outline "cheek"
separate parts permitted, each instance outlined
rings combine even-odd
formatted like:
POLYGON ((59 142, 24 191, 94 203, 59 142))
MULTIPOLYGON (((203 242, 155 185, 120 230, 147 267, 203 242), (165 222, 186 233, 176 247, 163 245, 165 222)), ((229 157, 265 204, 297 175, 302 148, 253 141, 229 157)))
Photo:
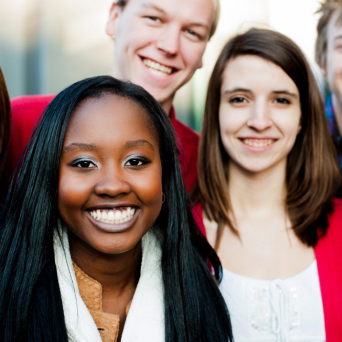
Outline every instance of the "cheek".
POLYGON ((300 130, 300 114, 298 114, 298 115, 287 118, 281 122, 279 122, 278 127, 280 127, 282 132, 287 139, 289 143, 293 145, 300 130))
POLYGON ((84 202, 84 198, 86 197, 89 190, 89 186, 86 186, 86 182, 84 182, 80 179, 76 177, 69 177, 61 172, 59 183, 58 194, 58 206, 60 214, 64 218, 65 215, 74 210, 81 207, 84 202))
POLYGON ((159 203, 161 199, 162 189, 161 171, 153 174, 148 174, 143 177, 140 177, 134 181, 134 187, 133 191, 135 191, 137 195, 144 204, 148 206, 150 205, 154 205, 159 203))
POLYGON ((342 53, 336 51, 332 53, 328 59, 327 66, 328 64, 328 78, 330 78, 330 81, 336 81, 342 77, 342 53), (336 76, 338 78, 335 80, 336 76))
POLYGON ((221 134, 222 137, 226 135, 233 134, 239 130, 242 127, 245 120, 241 112, 240 115, 236 115, 234 111, 223 108, 219 110, 219 126, 221 134))
POLYGON ((225 150, 228 155, 233 156, 236 145, 236 141, 234 139, 235 134, 240 126, 238 122, 237 123, 230 114, 226 112, 221 116, 220 114, 219 121, 220 139, 225 150))
POLYGON ((119 46, 124 47, 124 51, 125 50, 133 52, 140 49, 147 47, 154 43, 158 36, 158 30, 152 27, 148 27, 148 26, 142 23, 138 22, 134 19, 130 19, 133 24, 129 25, 124 24, 119 30, 120 34, 119 46))
POLYGON ((148 175, 139 179, 135 181, 133 190, 143 205, 143 211, 142 222, 144 222, 142 226, 145 230, 150 228, 154 224, 158 217, 162 207, 162 190, 161 169, 160 174, 148 175))
POLYGON ((183 57, 187 66, 193 71, 199 68, 205 48, 206 44, 200 44, 196 45, 192 43, 188 43, 190 42, 184 38, 184 42, 182 44, 183 57))

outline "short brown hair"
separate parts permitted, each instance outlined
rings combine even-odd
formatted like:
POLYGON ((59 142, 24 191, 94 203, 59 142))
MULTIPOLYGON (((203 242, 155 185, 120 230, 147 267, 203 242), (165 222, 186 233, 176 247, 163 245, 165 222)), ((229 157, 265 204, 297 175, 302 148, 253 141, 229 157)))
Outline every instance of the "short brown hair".
MULTIPOLYGON (((220 0, 212 0, 213 2, 214 8, 214 12, 215 16, 214 17, 214 21, 212 26, 210 32, 209 38, 211 38, 214 34, 217 28, 218 23, 220 16, 220 0)), ((125 7, 128 1, 129 0, 119 0, 115 3, 118 5, 122 7, 123 8, 125 7)))
POLYGON ((325 66, 326 64, 327 40, 327 36, 328 26, 332 16, 337 10, 341 12, 338 21, 342 21, 342 0, 326 0, 320 4, 321 6, 317 13, 321 13, 321 16, 318 22, 317 27, 317 37, 315 47, 315 59, 319 66, 325 66))
POLYGON ((9 96, 4 77, 0 67, 0 189, 2 190, 7 187, 5 179, 5 169, 6 157, 10 139, 11 133, 11 109, 9 96))
POLYGON ((332 211, 331 198, 336 191, 340 182, 340 175, 335 150, 329 131, 319 90, 309 65, 300 49, 293 41, 281 34, 270 30, 253 28, 243 34, 235 36, 224 47, 215 66, 209 82, 199 150, 198 171, 199 176, 197 185, 193 193, 194 202, 202 202, 204 211, 210 220, 215 220, 218 224, 216 244, 217 249, 223 228, 226 224, 238 235, 231 218, 233 213, 227 191, 228 187, 228 164, 230 158, 222 143, 219 126, 219 110, 221 95, 222 77, 226 66, 229 61, 239 56, 249 55, 261 57, 281 67, 297 86, 300 95, 301 115, 301 129, 297 136, 295 143, 287 158, 286 180, 287 184, 287 195, 285 205, 295 233, 301 241, 309 246, 314 246, 318 240, 318 227, 324 236, 328 227, 327 214, 332 211))

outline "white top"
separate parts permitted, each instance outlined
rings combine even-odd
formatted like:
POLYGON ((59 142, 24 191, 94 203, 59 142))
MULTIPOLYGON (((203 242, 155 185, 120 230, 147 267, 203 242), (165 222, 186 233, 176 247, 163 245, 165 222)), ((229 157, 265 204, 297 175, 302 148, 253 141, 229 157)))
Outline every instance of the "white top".
POLYGON ((245 277, 223 269, 223 279, 220 285, 220 289, 230 312, 234 338, 235 342, 304 342, 326 342, 323 308, 316 259, 310 266, 295 276, 285 279, 263 280, 245 277))

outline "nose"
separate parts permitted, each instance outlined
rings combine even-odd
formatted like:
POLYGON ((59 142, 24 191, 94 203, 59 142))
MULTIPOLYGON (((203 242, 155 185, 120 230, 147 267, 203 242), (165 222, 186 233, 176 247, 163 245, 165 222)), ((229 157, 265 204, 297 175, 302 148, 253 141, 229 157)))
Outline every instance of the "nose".
POLYGON ((272 125, 272 121, 270 117, 270 108, 268 108, 267 103, 263 102, 256 102, 253 107, 252 105, 250 116, 247 122, 247 125, 252 129, 258 131, 263 131, 271 127, 272 125))
POLYGON ((99 176, 100 176, 98 181, 95 186, 95 193, 100 196, 104 196, 115 197, 120 195, 129 193, 131 191, 131 187, 129 182, 126 178, 123 172, 119 172, 115 170, 111 169, 102 172, 99 176))
POLYGON ((172 57, 176 56, 179 50, 180 43, 180 39, 181 31, 178 27, 170 25, 167 25, 161 33, 159 38, 157 42, 157 49, 166 55, 172 57))

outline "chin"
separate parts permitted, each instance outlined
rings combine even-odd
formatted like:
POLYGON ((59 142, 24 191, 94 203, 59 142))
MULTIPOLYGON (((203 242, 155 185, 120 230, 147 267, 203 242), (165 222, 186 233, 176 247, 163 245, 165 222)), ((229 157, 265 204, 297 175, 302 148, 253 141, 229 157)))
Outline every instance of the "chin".
POLYGON ((247 165, 248 164, 243 165, 239 165, 242 172, 250 174, 252 176, 256 175, 263 172, 270 170, 272 167, 272 165, 258 165, 255 163, 247 165))

